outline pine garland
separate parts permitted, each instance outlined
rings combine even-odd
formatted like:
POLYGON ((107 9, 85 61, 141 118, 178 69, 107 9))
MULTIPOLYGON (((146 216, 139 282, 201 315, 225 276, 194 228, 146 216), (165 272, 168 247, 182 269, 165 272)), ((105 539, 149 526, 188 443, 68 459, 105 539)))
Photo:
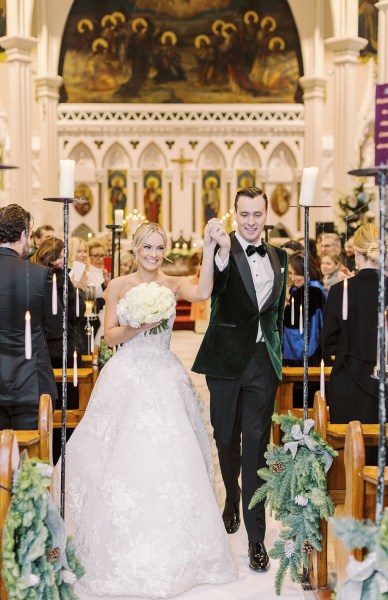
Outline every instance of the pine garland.
MULTIPOLYGON (((305 445, 299 445, 294 456, 282 446, 269 445, 265 456, 268 467, 259 470, 258 475, 264 482, 255 493, 250 503, 250 509, 262 500, 277 520, 281 522, 283 526, 280 536, 269 553, 270 557, 279 560, 279 567, 275 577, 275 588, 277 595, 281 595, 281 589, 288 569, 293 581, 300 583, 302 567, 308 568, 308 556, 313 549, 320 551, 322 538, 320 530, 320 519, 327 520, 333 514, 334 505, 327 492, 324 453, 334 456, 338 454, 312 428, 308 435, 314 446, 314 452, 305 445)), ((284 432, 283 443, 294 442, 295 438, 291 432, 293 426, 298 425, 303 432, 304 423, 302 419, 295 418, 290 411, 288 415, 274 415, 273 420, 280 424, 280 428, 284 432)))
POLYGON ((71 539, 65 536, 64 525, 52 504, 52 500, 48 490, 52 470, 50 466, 35 459, 30 460, 26 452, 21 454, 20 469, 15 473, 12 489, 12 498, 3 529, 3 561, 2 576, 7 589, 9 600, 76 600, 73 590, 73 584, 85 573, 75 554, 71 539), (63 549, 54 544, 53 535, 64 540, 63 549), (54 531, 52 526, 53 514, 61 526, 54 531))

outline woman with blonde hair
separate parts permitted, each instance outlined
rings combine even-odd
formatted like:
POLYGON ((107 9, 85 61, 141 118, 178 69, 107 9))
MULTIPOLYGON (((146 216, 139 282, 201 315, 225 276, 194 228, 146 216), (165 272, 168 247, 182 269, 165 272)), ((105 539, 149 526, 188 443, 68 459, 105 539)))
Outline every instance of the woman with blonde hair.
POLYGON ((322 281, 326 294, 328 294, 331 287, 336 283, 343 280, 346 277, 342 270, 342 266, 341 257, 337 254, 331 253, 326 255, 322 256, 321 264, 320 266, 323 277, 322 281))
POLYGON ((377 358, 377 328, 379 261, 379 230, 375 224, 368 223, 356 230, 354 241, 355 259, 359 272, 355 276, 348 279, 348 312, 347 319, 343 319, 342 306, 344 283, 340 282, 332 286, 325 305, 323 317, 324 321, 322 338, 325 363, 329 364, 330 356, 335 355, 334 365, 330 377, 328 397, 330 409, 330 420, 334 423, 347 423, 351 420, 359 420, 363 423, 378 423, 378 381, 371 377, 377 358))
POLYGON ((86 272, 89 266, 88 253, 88 246, 86 241, 79 237, 71 237, 69 240, 68 263, 70 270, 70 278, 74 286, 84 291, 87 284, 87 277, 86 272), (80 264, 78 267, 74 266, 74 262, 86 265, 80 277, 79 275, 82 268, 80 264))
MULTIPOLYGON (((193 284, 187 277, 166 275, 161 269, 167 250, 166 234, 158 223, 144 223, 137 228, 133 239, 138 271, 115 279, 109 283, 106 296, 105 339, 109 346, 117 346, 118 350, 102 369, 83 417, 66 448, 67 496, 66 519, 86 573, 79 588, 93 595, 158 597, 169 598, 202 583, 223 584, 236 579, 236 569, 212 486, 213 470, 208 434, 201 418, 199 398, 184 367, 169 348, 177 298, 182 297, 191 302, 207 299, 212 292, 214 254, 217 243, 223 254, 229 251, 230 239, 218 220, 214 219, 205 226, 202 266, 198 284, 193 284), (167 309, 166 322, 141 323, 144 306, 167 309), (155 305, 153 294, 159 298, 155 305)), ((59 480, 59 464, 54 474, 59 480)))

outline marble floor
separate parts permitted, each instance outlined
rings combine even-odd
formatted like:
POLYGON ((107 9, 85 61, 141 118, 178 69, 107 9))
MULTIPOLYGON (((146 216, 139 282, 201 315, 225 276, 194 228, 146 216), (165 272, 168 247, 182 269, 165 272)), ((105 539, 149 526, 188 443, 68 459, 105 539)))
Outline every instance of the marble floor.
MULTIPOLYGON (((277 569, 277 561, 271 561, 271 569, 266 573, 255 573, 249 569, 247 557, 247 535, 245 529, 242 525, 236 534, 229 536, 230 541, 240 576, 236 582, 218 586, 200 585, 176 597, 177 600, 256 600, 260 597, 270 600, 303 600, 311 595, 310 600, 315 598, 313 594, 304 592, 301 587, 287 578, 284 585, 282 596, 276 596, 274 588, 274 579, 277 569)), ((172 337, 172 349, 189 371, 203 336, 190 331, 175 331, 172 337)), ((208 425, 209 435, 211 437, 211 427, 209 423, 209 396, 204 376, 199 375, 191 372, 190 375, 204 403, 204 417, 208 425)), ((279 534, 277 523, 267 515, 267 533, 265 542, 268 550, 272 547, 279 534)), ((221 508, 224 502, 224 491, 221 477, 217 463, 217 453, 213 443, 213 456, 216 468, 216 489, 218 502, 221 508)), ((90 600, 97 597, 86 595, 77 589, 77 594, 80 600, 90 600)), ((103 596, 98 596, 101 600, 105 600, 103 596)), ((134 600, 136 598, 128 596, 134 600)), ((109 600, 114 600, 110 596, 109 600)))

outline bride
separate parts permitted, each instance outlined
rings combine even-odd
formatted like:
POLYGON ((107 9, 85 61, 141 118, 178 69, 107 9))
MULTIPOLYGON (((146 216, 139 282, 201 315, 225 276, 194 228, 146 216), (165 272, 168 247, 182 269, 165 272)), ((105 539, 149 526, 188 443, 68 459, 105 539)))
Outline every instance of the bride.
MULTIPOLYGON (((117 304, 139 284, 154 282, 171 290, 176 298, 182 297, 189 301, 205 300, 210 296, 213 282, 213 265, 215 246, 228 247, 231 241, 219 221, 213 219, 205 228, 202 266, 198 286, 185 277, 169 276, 160 271, 167 249, 166 233, 158 223, 145 223, 138 227, 133 239, 138 272, 111 280, 106 290, 105 339, 109 346, 120 347, 101 371, 84 417, 66 446, 66 526, 74 538, 80 560, 86 571, 79 588, 97 596, 139 596, 155 598, 171 597, 201 583, 222 584, 236 579, 236 569, 213 490, 213 470, 208 436, 200 415, 200 401, 183 366, 169 348, 174 314, 169 320, 169 329, 154 335, 149 331, 159 325, 161 321, 134 328, 121 316, 117 317, 117 304)), ((59 481, 59 462, 54 476, 59 481)))

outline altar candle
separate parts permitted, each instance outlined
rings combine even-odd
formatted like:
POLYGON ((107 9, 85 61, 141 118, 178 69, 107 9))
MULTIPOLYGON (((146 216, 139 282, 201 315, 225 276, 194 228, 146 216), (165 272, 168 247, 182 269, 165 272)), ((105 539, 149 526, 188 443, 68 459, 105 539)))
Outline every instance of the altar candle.
POLYGON ((94 329, 92 326, 91 337, 91 354, 95 353, 94 352, 94 346, 95 342, 94 335, 94 329))
POLYGON ((320 394, 323 399, 325 396, 325 382, 324 365, 324 361, 322 358, 320 365, 321 366, 320 371, 320 394))
POLYGON ((120 209, 116 209, 114 212, 114 224, 120 226, 124 225, 123 224, 124 214, 124 210, 120 209))
POLYGON ((318 167, 312 167, 304 168, 303 171, 299 201, 299 205, 302 206, 308 207, 313 205, 314 201, 315 190, 317 181, 318 173, 319 172, 318 167))
POLYGON ((295 323, 295 310, 294 301, 294 297, 292 297, 291 300, 291 325, 294 325, 295 323))
POLYGON ((77 351, 75 350, 73 354, 73 383, 74 387, 77 387, 78 383, 78 379, 77 362, 77 351))
POLYGON ((79 313, 80 309, 79 304, 79 290, 77 286, 76 291, 76 317, 79 317, 79 313))
POLYGON ((73 160, 60 160, 60 179, 59 194, 60 198, 74 198, 74 183, 75 161, 73 160))
POLYGON ((85 312, 85 317, 86 317, 90 318, 92 315, 93 302, 91 301, 86 300, 85 303, 86 307, 85 312))
POLYGON ((303 318, 302 305, 300 305, 300 309, 299 324, 299 333, 302 334, 303 334, 303 318))
POLYGON ((57 315, 58 310, 57 305, 57 277, 55 273, 53 274, 52 283, 52 313, 53 315, 57 315))
POLYGON ((27 359, 31 359, 32 355, 32 350, 31 329, 31 316, 29 311, 27 310, 25 314, 25 358, 27 359))
POLYGON ((343 320, 347 320, 348 316, 348 282, 346 278, 345 277, 343 288, 342 309, 342 316, 343 320))

